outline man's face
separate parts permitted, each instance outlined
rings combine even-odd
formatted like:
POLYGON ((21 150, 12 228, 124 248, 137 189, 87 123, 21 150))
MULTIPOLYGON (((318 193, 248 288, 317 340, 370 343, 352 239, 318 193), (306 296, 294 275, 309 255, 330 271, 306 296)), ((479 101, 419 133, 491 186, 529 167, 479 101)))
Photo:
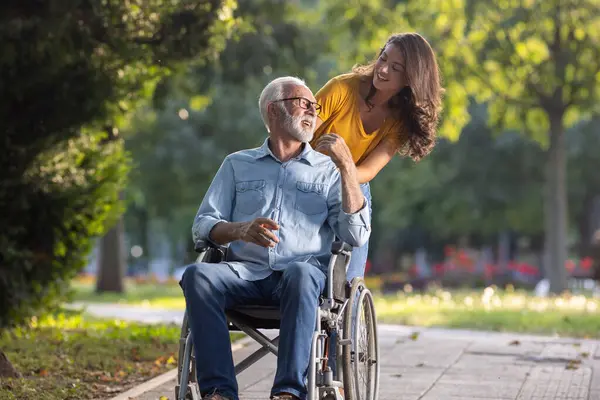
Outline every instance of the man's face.
POLYGON ((302 142, 309 142, 313 137, 316 125, 317 112, 315 106, 316 101, 311 91, 307 88, 303 86, 295 86, 289 86, 285 92, 284 98, 289 100, 279 102, 279 106, 282 112, 282 127, 293 137, 302 142))

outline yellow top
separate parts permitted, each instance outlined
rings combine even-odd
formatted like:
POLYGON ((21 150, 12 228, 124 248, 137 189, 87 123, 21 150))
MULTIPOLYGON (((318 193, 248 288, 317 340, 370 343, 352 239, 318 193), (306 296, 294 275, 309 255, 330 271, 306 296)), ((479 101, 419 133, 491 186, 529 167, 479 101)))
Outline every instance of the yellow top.
POLYGON ((357 165, 368 156, 373 149, 380 143, 383 138, 390 134, 395 135, 399 128, 398 124, 389 118, 379 129, 367 134, 363 126, 358 105, 359 97, 359 87, 360 77, 350 72, 333 78, 315 94, 317 102, 322 106, 319 117, 324 122, 316 131, 313 139, 310 144, 314 148, 319 137, 326 133, 336 133, 344 139, 352 155, 354 163, 357 165))

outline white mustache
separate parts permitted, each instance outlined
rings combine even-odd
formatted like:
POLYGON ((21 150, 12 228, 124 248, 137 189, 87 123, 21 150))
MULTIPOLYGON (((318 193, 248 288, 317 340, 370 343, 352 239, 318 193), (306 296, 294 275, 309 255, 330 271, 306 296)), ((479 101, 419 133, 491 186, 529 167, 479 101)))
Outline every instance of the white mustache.
POLYGON ((305 118, 301 120, 301 123, 305 122, 309 123, 312 128, 316 122, 316 118, 305 118))

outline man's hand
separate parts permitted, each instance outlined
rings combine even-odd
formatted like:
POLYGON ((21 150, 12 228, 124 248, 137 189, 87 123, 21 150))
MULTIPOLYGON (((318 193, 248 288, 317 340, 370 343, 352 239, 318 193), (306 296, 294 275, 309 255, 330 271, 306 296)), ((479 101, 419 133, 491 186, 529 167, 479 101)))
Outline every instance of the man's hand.
POLYGON ((316 150, 331 157, 332 160, 340 170, 346 168, 351 164, 354 164, 350 150, 344 140, 338 135, 334 133, 324 134, 317 142, 316 150))
POLYGON ((248 222, 241 223, 239 229, 239 240, 241 240, 249 243, 253 243, 263 247, 274 247, 279 240, 272 230, 278 230, 279 228, 278 224, 274 221, 268 218, 256 218, 255 220, 248 222))
POLYGON ((324 134, 317 143, 316 150, 321 152, 329 156, 335 164, 340 172, 342 189, 342 208, 344 212, 351 214, 358 212, 364 206, 365 198, 362 193, 358 179, 358 175, 356 167, 353 161, 351 153, 345 141, 337 134, 332 133, 330 134, 324 134))

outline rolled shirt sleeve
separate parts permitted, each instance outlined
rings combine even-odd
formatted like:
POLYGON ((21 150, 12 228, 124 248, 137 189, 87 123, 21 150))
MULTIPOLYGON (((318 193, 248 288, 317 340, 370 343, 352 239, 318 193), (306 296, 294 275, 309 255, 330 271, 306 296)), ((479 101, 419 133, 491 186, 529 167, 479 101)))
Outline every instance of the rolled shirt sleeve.
POLYGON ((221 165, 206 193, 193 222, 192 231, 192 237, 195 243, 201 240, 208 241, 210 232, 217 223, 222 222, 230 222, 235 193, 235 184, 233 170, 230 159, 226 158, 221 165))
POLYGON ((366 198, 363 197, 363 207, 355 213, 350 214, 345 212, 342 207, 342 200, 341 177, 337 172, 331 186, 328 197, 329 209, 329 214, 328 221, 338 237, 345 242, 355 247, 360 247, 368 241, 371 229, 370 224, 370 213, 366 198))

